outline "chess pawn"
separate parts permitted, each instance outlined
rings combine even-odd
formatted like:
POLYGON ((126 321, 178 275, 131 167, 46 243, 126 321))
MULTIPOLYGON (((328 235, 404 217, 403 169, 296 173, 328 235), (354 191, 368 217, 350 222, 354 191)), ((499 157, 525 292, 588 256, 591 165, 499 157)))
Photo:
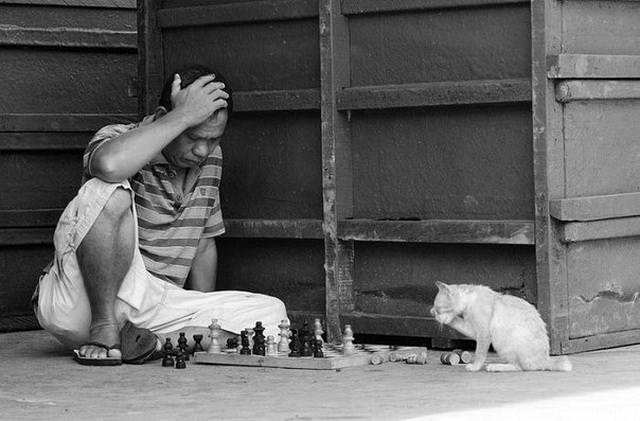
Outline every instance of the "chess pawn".
POLYGON ((203 335, 201 334, 194 334, 193 337, 195 344, 194 343, 193 353, 197 352, 201 352, 205 350, 204 349, 202 345, 203 335))
POLYGON ((171 342, 171 338, 166 338, 166 341, 163 348, 163 354, 162 365, 164 367, 173 367, 174 365, 174 360, 172 357, 173 350, 173 346, 171 342))
POLYGON ((291 352, 287 355, 290 357, 300 357, 300 347, 301 345, 299 339, 298 334, 296 329, 291 329, 291 341, 289 344, 289 348, 291 352))
POLYGON ((240 351, 240 354, 245 355, 250 355, 251 353, 251 349, 249 346, 248 331, 247 333, 246 329, 241 332, 241 343, 242 347, 240 351))
POLYGON ((289 330, 290 326, 287 319, 283 319, 278 327, 280 328, 280 332, 278 335, 280 336, 280 340, 278 344, 278 352, 285 353, 289 352, 289 342, 290 332, 289 330))
POLYGON ((206 353, 221 353, 221 348, 219 343, 219 339, 221 332, 221 326, 217 323, 217 319, 212 319, 212 323, 209 327, 210 331, 209 337, 212 338, 206 353))
POLYGON ((176 358, 175 368, 178 369, 182 369, 186 368, 185 358, 183 353, 181 349, 179 349, 176 358))
POLYGON ((355 347, 353 343, 354 338, 352 328, 351 330, 351 325, 347 324, 345 327, 343 338, 343 355, 351 355, 355 353, 355 347))
POLYGON ((313 356, 316 358, 322 358, 324 357, 323 350, 323 341, 320 339, 315 339, 315 344, 313 356))
POLYGON ((238 352, 238 348, 239 342, 237 337, 232 337, 227 339, 226 346, 227 347, 226 351, 230 353, 236 353, 238 352))
POLYGON ((188 344, 187 346, 188 341, 186 337, 184 332, 180 332, 178 340, 177 339, 179 349, 183 354, 185 361, 189 361, 188 344))
POLYGON ((324 332, 322 328, 321 320, 317 317, 314 322, 314 335, 315 339, 320 341, 323 342, 323 340, 322 336, 324 332))
POLYGON ((270 335, 267 338, 267 340, 266 345, 267 343, 266 355, 271 356, 276 356, 278 355, 278 351, 277 344, 275 340, 274 336, 270 335))

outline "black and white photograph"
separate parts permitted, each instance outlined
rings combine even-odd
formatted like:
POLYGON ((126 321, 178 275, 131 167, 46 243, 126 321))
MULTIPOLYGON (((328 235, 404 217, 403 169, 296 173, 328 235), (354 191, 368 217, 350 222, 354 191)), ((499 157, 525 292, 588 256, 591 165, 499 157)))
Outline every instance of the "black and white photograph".
POLYGON ((640 415, 640 0, 0 0, 0 420, 447 421, 638 421, 640 415))

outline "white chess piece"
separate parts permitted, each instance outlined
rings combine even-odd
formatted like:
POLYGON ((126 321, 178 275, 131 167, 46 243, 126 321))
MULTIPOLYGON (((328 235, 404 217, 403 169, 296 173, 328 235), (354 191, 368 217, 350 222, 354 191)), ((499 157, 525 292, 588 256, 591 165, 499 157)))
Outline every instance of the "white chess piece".
POLYGON ((278 355, 278 351, 277 344, 273 335, 268 335, 266 343, 267 347, 266 351, 266 355, 271 356, 276 356, 278 355))
POLYGON ((217 319, 212 319, 212 323, 209 327, 210 331, 209 337, 212 338, 206 353, 221 353, 221 348, 219 343, 219 339, 221 332, 221 326, 217 323, 217 319))
POLYGON ((318 318, 316 318, 314 324, 314 335, 315 339, 320 341, 322 345, 324 342, 322 336, 324 332, 322 328, 321 320, 318 318))
POLYGON ((353 343, 354 338, 352 328, 351 330, 351 325, 347 324, 345 327, 343 337, 343 346, 342 350, 344 355, 351 355, 355 353, 355 347, 353 343))
POLYGON ((287 319, 283 319, 278 326, 280 329, 280 334, 279 332, 280 339, 277 350, 281 353, 289 353, 289 349, 290 325, 287 319))

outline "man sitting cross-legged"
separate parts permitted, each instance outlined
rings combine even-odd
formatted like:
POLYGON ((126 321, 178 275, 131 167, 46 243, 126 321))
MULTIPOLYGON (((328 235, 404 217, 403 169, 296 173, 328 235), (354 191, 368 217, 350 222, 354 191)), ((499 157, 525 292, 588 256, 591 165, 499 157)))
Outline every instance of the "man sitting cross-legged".
POLYGON ((55 260, 40 278, 35 309, 41 326, 67 345, 77 348, 76 358, 83 364, 117 364, 121 362, 141 362, 158 349, 166 336, 177 339, 179 332, 203 334, 207 338, 208 327, 214 317, 229 336, 262 320, 266 334, 277 335, 279 322, 287 317, 284 304, 274 297, 239 291, 214 291, 217 260, 215 237, 224 232, 218 189, 221 175, 222 155, 219 143, 232 109, 230 90, 222 78, 206 68, 194 67, 177 73, 165 85, 160 103, 153 115, 136 124, 107 126, 96 133, 85 150, 83 184, 60 218, 54 236, 55 260))

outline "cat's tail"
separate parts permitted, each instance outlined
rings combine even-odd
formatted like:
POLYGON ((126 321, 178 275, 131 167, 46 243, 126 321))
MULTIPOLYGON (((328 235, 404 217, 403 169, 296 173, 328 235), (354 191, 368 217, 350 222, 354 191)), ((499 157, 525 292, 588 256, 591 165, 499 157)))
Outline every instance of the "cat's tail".
POLYGON ((547 370, 556 371, 563 371, 567 372, 572 370, 572 365, 568 357, 564 356, 557 357, 549 357, 547 370))

